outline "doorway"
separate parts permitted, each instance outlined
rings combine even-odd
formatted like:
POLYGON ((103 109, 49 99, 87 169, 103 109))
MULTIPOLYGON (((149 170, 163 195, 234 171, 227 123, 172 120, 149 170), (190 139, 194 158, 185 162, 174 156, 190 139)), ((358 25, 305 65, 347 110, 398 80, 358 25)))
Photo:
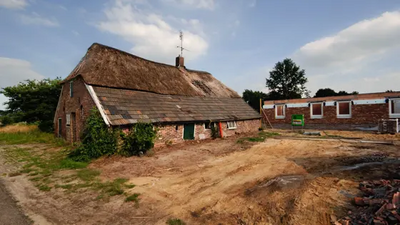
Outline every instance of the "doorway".
POLYGON ((62 133, 62 119, 60 118, 58 118, 58 137, 61 137, 62 133))
POLYGON ((195 124, 193 123, 189 123, 191 124, 184 124, 184 130, 183 139, 186 140, 194 140, 195 124))

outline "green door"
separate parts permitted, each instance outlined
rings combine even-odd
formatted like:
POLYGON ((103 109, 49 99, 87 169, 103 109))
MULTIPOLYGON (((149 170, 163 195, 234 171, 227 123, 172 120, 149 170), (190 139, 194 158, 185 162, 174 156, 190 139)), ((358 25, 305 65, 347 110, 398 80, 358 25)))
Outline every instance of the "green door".
POLYGON ((184 127, 184 134, 183 136, 184 140, 194 140, 194 130, 195 126, 192 122, 191 124, 185 124, 184 127))

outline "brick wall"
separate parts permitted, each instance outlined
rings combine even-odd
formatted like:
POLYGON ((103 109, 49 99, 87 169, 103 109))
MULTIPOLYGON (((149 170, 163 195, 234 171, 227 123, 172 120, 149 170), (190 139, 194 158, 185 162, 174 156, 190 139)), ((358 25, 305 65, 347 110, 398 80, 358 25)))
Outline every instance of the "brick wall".
MULTIPOLYGON (((178 125, 162 125, 158 126, 158 136, 155 145, 158 146, 169 142, 173 144, 183 142, 183 132, 184 125, 180 124, 178 125)), ((244 121, 236 121, 237 129, 227 129, 227 122, 222 122, 223 135, 224 137, 231 136, 236 134, 252 132, 257 131, 260 125, 260 120, 248 120, 244 121)), ((204 123, 195 123, 195 140, 207 139, 211 138, 211 129, 205 129, 204 123)))
POLYGON ((66 127, 66 114, 70 114, 75 113, 76 125, 76 141, 79 141, 82 130, 85 123, 85 119, 89 116, 91 110, 95 105, 90 95, 85 86, 84 82, 82 78, 78 77, 73 82, 73 97, 70 97, 70 82, 64 83, 59 103, 55 113, 54 128, 55 135, 58 135, 58 119, 61 118, 62 119, 61 128, 61 136, 69 142, 72 142, 73 121, 71 115, 71 125, 66 127))
POLYGON ((264 111, 268 117, 273 126, 277 128, 287 128, 291 127, 291 118, 292 114, 304 114, 305 118, 305 128, 334 129, 353 129, 361 127, 368 128, 377 127, 378 121, 380 119, 389 119, 389 104, 370 104, 366 105, 351 105, 351 118, 337 118, 337 110, 336 106, 323 106, 323 118, 319 119, 312 119, 310 112, 310 107, 291 108, 285 108, 285 119, 275 119, 275 108, 269 109, 264 109, 264 111))

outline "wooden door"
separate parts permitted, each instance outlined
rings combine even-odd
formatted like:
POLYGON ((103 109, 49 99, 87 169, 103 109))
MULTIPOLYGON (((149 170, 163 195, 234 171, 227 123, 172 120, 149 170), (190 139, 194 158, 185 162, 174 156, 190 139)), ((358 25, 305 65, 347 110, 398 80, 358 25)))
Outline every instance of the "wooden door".
POLYGON ((194 140, 194 132, 195 124, 193 123, 189 123, 191 124, 185 124, 184 126, 184 130, 183 139, 186 140, 194 140))
POLYGON ((77 132, 76 125, 76 115, 75 113, 71 113, 71 117, 72 133, 72 142, 76 142, 77 140, 77 134, 76 130, 77 132))

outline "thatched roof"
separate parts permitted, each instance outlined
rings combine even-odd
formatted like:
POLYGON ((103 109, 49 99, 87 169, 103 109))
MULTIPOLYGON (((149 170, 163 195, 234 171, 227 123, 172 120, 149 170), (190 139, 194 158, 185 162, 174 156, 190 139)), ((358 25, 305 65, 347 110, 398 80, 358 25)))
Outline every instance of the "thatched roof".
POLYGON ((180 67, 180 68, 170 65, 159 63, 144 59, 117 49, 95 43, 88 50, 86 54, 81 61, 71 73, 63 82, 70 80, 78 76, 82 76, 85 82, 90 85, 151 92, 161 94, 189 96, 197 96, 220 97, 241 98, 237 93, 220 82, 207 72, 191 70, 180 67))
POLYGON ((219 97, 183 96, 158 94, 149 92, 121 89, 102 87, 93 87, 102 107, 101 107, 108 120, 111 125, 124 125, 133 124, 138 122, 161 123, 175 123, 217 121, 227 121, 240 120, 259 119, 261 116, 240 98, 219 97))

